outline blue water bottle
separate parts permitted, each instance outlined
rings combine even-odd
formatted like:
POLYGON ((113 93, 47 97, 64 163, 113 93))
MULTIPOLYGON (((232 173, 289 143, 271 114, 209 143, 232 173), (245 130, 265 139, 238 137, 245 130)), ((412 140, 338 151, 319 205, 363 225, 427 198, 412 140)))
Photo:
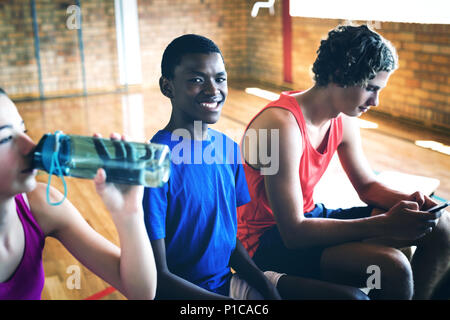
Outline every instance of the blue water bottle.
POLYGON ((108 139, 89 136, 67 135, 58 131, 53 134, 46 134, 42 137, 34 151, 32 162, 33 167, 47 172, 51 175, 66 176, 89 179, 93 179, 99 168, 103 168, 107 176, 106 181, 119 184, 142 185, 149 187, 160 187, 169 180, 170 172, 170 151, 167 145, 139 143, 108 139))

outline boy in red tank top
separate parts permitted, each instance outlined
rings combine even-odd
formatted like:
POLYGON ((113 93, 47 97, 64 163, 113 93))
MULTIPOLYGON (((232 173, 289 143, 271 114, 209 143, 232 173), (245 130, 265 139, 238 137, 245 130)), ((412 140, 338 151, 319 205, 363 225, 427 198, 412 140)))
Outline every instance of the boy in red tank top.
MULTIPOLYGON (((279 99, 270 103, 255 116, 246 129, 241 145, 245 162, 244 167, 252 201, 238 209, 238 236, 261 270, 272 270, 293 276, 308 277, 360 287, 367 286, 367 269, 375 264, 381 271, 381 285, 370 292, 371 298, 398 299, 430 299, 434 289, 449 271, 449 216, 425 212, 437 203, 422 193, 405 194, 388 188, 377 181, 363 153, 358 125, 356 118, 378 103, 379 93, 387 84, 389 77, 397 67, 397 54, 392 45, 380 35, 364 26, 342 26, 330 31, 326 40, 322 40, 313 69, 315 85, 304 92, 283 92, 279 99), (336 150, 342 165, 359 196, 369 206, 346 209, 331 210, 313 202, 312 196, 315 186, 326 169, 336 150), (259 158, 261 145, 267 150, 279 150, 278 157, 271 156, 273 160, 269 163, 259 158), (417 245, 413 264, 396 248, 417 245), (382 245, 372 239, 384 240, 382 245), (275 135, 266 133, 276 131, 275 135)), ((280 292, 292 292, 291 298, 298 297, 293 290, 306 285, 304 279, 295 277, 282 277, 279 283, 280 292)))

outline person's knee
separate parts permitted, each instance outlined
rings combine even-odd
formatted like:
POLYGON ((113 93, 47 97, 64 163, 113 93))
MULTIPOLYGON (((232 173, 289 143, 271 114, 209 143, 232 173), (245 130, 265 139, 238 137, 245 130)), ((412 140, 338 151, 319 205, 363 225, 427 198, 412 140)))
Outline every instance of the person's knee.
POLYGON ((438 223, 431 233, 427 235, 418 241, 418 245, 426 245, 432 249, 434 248, 442 252, 446 252, 443 250, 447 250, 447 253, 450 249, 450 216, 448 213, 444 213, 440 218, 438 223))
POLYGON ((364 292, 357 288, 351 287, 349 287, 346 292, 348 296, 346 299, 351 300, 370 300, 370 299, 364 292))
POLYGON ((381 279, 380 283, 380 287, 390 298, 401 299, 411 299, 413 295, 413 275, 410 263, 406 256, 399 250, 392 248, 385 248, 380 255, 378 260, 381 279))

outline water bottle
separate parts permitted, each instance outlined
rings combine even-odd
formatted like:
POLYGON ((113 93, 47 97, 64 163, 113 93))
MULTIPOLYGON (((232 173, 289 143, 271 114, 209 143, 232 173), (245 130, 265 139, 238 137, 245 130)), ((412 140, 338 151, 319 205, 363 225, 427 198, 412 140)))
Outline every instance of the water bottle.
POLYGON ((139 143, 85 136, 73 135, 67 135, 58 131, 54 134, 45 134, 41 139, 35 149, 32 158, 32 164, 34 168, 48 172, 50 176, 54 174, 89 179, 93 179, 97 172, 98 168, 103 168, 107 176, 106 181, 119 184, 142 185, 149 187, 160 187, 168 181, 170 173, 170 151, 167 145, 139 143))

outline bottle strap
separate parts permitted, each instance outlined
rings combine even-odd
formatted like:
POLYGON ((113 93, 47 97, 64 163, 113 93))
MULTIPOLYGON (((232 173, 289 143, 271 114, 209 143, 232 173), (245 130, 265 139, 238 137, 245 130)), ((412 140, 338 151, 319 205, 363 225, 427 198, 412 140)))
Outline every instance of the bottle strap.
POLYGON ((60 142, 59 141, 60 136, 61 132, 56 130, 55 135, 55 146, 54 151, 52 154, 50 167, 49 172, 49 177, 46 191, 46 195, 47 201, 50 205, 55 206, 59 205, 66 199, 67 195, 67 187, 63 174, 59 161, 60 142), (61 178, 63 184, 64 190, 64 194, 63 199, 58 202, 51 202, 49 194, 50 192, 50 188, 52 176, 54 172, 61 178))

